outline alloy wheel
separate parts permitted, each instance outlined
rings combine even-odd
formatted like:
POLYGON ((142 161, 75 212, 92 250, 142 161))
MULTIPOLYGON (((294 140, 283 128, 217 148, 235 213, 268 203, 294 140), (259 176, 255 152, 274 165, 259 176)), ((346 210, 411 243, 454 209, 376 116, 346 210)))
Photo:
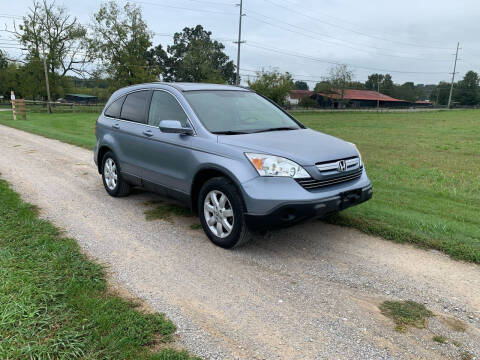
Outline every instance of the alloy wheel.
POLYGON ((109 190, 113 190, 112 191, 116 188, 118 180, 118 177, 116 165, 113 159, 112 158, 108 158, 105 162, 104 167, 104 172, 105 182, 109 190))
POLYGON ((204 215, 207 225, 213 234, 220 238, 224 238, 230 235, 232 231, 234 223, 234 215, 232 207, 228 197, 222 191, 214 190, 208 193, 204 201, 204 215))

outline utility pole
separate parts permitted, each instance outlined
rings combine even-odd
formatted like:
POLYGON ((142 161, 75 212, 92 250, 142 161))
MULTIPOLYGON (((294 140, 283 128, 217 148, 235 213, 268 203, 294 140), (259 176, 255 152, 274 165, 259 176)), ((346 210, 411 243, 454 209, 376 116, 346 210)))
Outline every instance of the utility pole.
POLYGON ((456 67, 458 56, 459 46, 459 42, 457 42, 457 47, 455 57, 454 67, 453 70, 451 83, 449 95, 448 104, 447 108, 450 109, 452 96, 454 81, 455 76, 456 72, 456 67))
POLYGON ((48 102, 47 103, 47 109, 48 113, 52 113, 51 106, 50 88, 49 87, 48 73, 46 61, 46 56, 44 53, 43 60, 44 69, 46 85, 47 97, 48 102))
POLYGON ((238 37, 238 41, 233 43, 237 43, 237 59, 236 80, 236 85, 240 85, 240 77, 239 73, 240 69, 240 54, 241 44, 245 42, 241 40, 241 36, 242 18, 244 16, 243 11, 243 0, 240 0, 240 3, 235 5, 240 7, 239 8, 239 24, 238 37))
MULTIPOLYGON (((377 91, 379 94, 380 86, 380 76, 378 76, 377 79, 377 91)), ((379 109, 379 99, 377 96, 377 109, 379 109)))

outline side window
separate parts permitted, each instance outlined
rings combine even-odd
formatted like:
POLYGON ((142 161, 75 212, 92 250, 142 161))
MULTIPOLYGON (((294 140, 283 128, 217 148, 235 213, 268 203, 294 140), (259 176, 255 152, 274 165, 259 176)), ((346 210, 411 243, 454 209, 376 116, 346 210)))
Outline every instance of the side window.
POLYGON ((149 92, 150 91, 138 91, 127 95, 121 111, 121 119, 142 123, 146 123, 145 118, 145 114, 149 92))
POLYGON ((120 114, 123 102, 124 102, 125 98, 124 96, 123 96, 116 100, 105 110, 104 115, 109 117, 118 118, 120 117, 120 114))
POLYGON ((187 116, 178 102, 174 97, 174 96, 164 91, 154 91, 151 102, 150 106, 149 117, 149 125, 158 126, 161 120, 177 120, 181 123, 184 128, 189 126, 187 116))

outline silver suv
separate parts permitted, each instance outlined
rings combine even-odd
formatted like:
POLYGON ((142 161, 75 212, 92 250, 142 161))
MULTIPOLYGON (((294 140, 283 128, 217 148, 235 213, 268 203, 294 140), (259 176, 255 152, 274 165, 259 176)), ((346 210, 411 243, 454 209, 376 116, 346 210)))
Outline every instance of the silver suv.
POLYGON ((365 171, 359 151, 354 144, 307 128, 271 101, 248 89, 224 85, 181 83, 151 83, 126 87, 115 92, 106 105, 96 124, 96 142, 94 158, 106 190, 112 196, 127 196, 132 186, 138 186, 184 202, 199 214, 203 229, 212 242, 224 248, 232 248, 248 240, 250 230, 289 225, 308 218, 321 216, 364 202, 372 197, 372 186, 365 171))

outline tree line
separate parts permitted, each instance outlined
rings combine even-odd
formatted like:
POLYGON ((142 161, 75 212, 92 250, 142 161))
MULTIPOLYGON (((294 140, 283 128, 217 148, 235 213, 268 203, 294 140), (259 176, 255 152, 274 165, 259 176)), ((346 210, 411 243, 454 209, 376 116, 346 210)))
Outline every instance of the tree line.
POLYGON ((46 95, 44 61, 47 68, 52 98, 58 99, 74 89, 79 92, 96 95, 105 100, 112 91, 123 86, 159 80, 170 81, 204 82, 233 84, 236 80, 235 65, 224 52, 224 45, 211 37, 212 33, 200 25, 190 28, 186 27, 173 35, 173 43, 165 48, 160 44, 153 44, 154 35, 147 25, 138 6, 127 3, 122 6, 113 0, 103 3, 93 15, 93 20, 88 24, 80 24, 77 18, 69 14, 67 9, 47 0, 39 1, 35 0, 27 13, 19 24, 15 24, 14 30, 8 32, 11 38, 15 39, 26 53, 24 59, 13 59, 4 51, 0 50, 0 94, 8 97, 11 89, 21 97, 33 99, 45 99, 46 95))
MULTIPOLYGON (((11 39, 15 39, 26 53, 23 59, 12 59, 7 52, 0 50, 0 94, 7 98, 12 89, 21 97, 37 100, 46 98, 44 66, 46 66, 53 100, 73 91, 97 96, 100 101, 105 101, 114 90, 128 85, 159 80, 221 83, 236 84, 236 67, 225 53, 223 44, 212 38, 212 33, 201 26, 186 27, 173 35, 173 45, 153 44, 154 35, 145 22, 140 8, 127 2, 123 7, 113 0, 101 4, 88 24, 82 24, 63 7, 48 0, 34 0, 27 13, 9 34, 11 39)), ((371 74, 365 82, 354 81, 354 73, 345 65, 336 65, 329 70, 327 75, 313 87, 314 92, 340 92, 341 99, 345 89, 362 89, 379 91, 385 95, 412 102, 418 100, 429 100, 438 105, 447 105, 451 84, 444 82, 426 85, 409 82, 395 84, 390 74, 371 74)), ((287 95, 294 89, 309 90, 307 82, 294 79, 291 74, 274 71, 259 71, 248 84, 253 89, 281 104, 285 104, 287 95)), ((463 79, 454 84, 453 102, 462 105, 476 105, 480 103, 479 77, 475 71, 468 71, 463 79)), ((304 98, 301 102, 308 107, 310 99, 304 98)))

